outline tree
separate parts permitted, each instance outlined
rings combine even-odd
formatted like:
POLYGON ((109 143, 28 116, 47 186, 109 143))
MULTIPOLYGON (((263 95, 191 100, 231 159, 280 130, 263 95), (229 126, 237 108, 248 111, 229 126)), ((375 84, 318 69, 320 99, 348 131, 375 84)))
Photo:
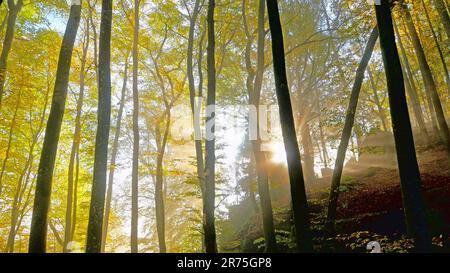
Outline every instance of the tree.
POLYGON ((280 120, 288 165, 289 178, 291 187, 291 193, 295 232, 296 240, 298 251, 305 252, 312 251, 312 240, 309 225, 308 206, 298 143, 297 140, 289 89, 287 81, 285 59, 283 35, 277 1, 267 0, 267 8, 269 16, 269 22, 272 39, 272 50, 276 92, 280 113, 280 120))
POLYGON ((11 50, 13 39, 14 39, 15 27, 18 13, 20 12, 23 6, 23 0, 18 0, 16 3, 15 0, 8 0, 7 2, 9 10, 7 18, 7 26, 6 33, 4 38, 2 51, 0 57, 0 111, 1 109, 2 101, 3 97, 6 78, 7 66, 8 57, 11 50))
POLYGON ((29 252, 46 252, 46 247, 47 229, 48 213, 50 202, 52 179, 59 137, 67 94, 72 53, 77 33, 81 15, 81 1, 72 1, 69 18, 63 40, 60 53, 55 85, 49 117, 47 123, 43 147, 41 152, 41 156, 36 184, 36 188, 31 225, 29 247, 29 252))
POLYGON ((260 201, 266 252, 276 252, 277 248, 270 191, 268 180, 267 164, 267 157, 264 151, 261 150, 261 139, 259 134, 260 106, 260 102, 261 92, 264 74, 264 65, 265 37, 266 35, 264 27, 265 19, 265 0, 259 0, 257 35, 257 54, 256 71, 252 66, 251 53, 254 37, 250 32, 247 21, 246 8, 246 1, 243 0, 242 7, 244 28, 247 38, 246 51, 245 56, 246 60, 247 78, 247 90, 249 97, 249 104, 255 107, 256 117, 252 122, 256 123, 256 133, 255 140, 252 140, 252 147, 256 167, 258 187, 258 191, 260 196, 260 201))
POLYGON ((423 48, 416 30, 408 7, 403 4, 402 3, 401 8, 405 17, 405 22, 409 32, 415 51, 419 64, 425 87, 427 93, 431 98, 439 126, 442 139, 447 150, 447 155, 450 163, 450 133, 445 117, 435 82, 429 65, 424 52, 423 48))
POLYGON ((80 73, 80 89, 76 109, 75 127, 73 137, 72 145, 69 162, 68 173, 68 185, 67 200, 66 215, 64 239, 64 244, 63 251, 66 252, 68 251, 67 247, 68 243, 72 241, 73 237, 73 231, 72 226, 74 226, 76 205, 74 205, 74 191, 78 190, 74 188, 74 172, 76 155, 79 153, 79 149, 81 138, 81 121, 82 111, 85 93, 85 85, 86 63, 89 46, 90 35, 89 32, 89 21, 86 21, 86 32, 82 51, 80 73))
POLYGON ((207 136, 205 147, 205 203, 203 208, 205 217, 204 230, 205 234, 204 238, 205 242, 206 253, 216 253, 217 249, 215 225, 215 218, 214 214, 215 208, 215 141, 214 137, 215 131, 215 120, 216 86, 215 50, 214 12, 215 8, 215 0, 209 0, 208 5, 208 13, 207 17, 208 33, 207 62, 208 87, 207 96, 207 106, 210 111, 206 118, 206 127, 210 126, 210 136, 207 136))
POLYGON ((138 181, 139 177, 139 106, 138 77, 139 58, 138 54, 139 32, 139 14, 140 0, 134 0, 134 21, 133 48, 132 52, 133 60, 133 151, 132 174, 132 207, 131 230, 131 253, 138 253, 138 193, 139 185, 138 181))
POLYGON ((443 0, 434 0, 434 2, 436 9, 438 12, 441 19, 441 21, 444 27, 444 29, 447 35, 447 39, 450 40, 450 18, 445 4, 443 0))
POLYGON ((128 71, 128 56, 126 56, 123 78, 123 81, 119 106, 116 122, 115 131, 111 155, 110 167, 108 177, 108 181, 106 198, 105 205, 105 212, 103 225, 102 236, 102 243, 101 252, 105 252, 105 248, 108 230, 111 205, 112 196, 113 190, 114 179, 114 175, 116 168, 116 161, 119 148, 119 141, 122 124, 122 119, 126 98, 125 99, 127 89, 128 71))
POLYGON ((333 234, 335 230, 336 213, 341 179, 346 153, 351 135, 358 103, 358 100, 366 69, 371 58, 376 42, 378 39, 378 29, 374 28, 370 36, 360 63, 356 72, 355 81, 351 93, 349 104, 347 110, 344 127, 341 138, 336 159, 335 167, 333 173, 329 198, 326 224, 326 228, 329 233, 333 234))
MULTIPOLYGON (((204 165, 200 123, 200 111, 195 111, 201 107, 202 89, 201 76, 199 78, 199 83, 198 94, 196 94, 194 73, 193 69, 194 63, 193 59, 194 49, 194 42, 195 26, 199 14, 201 10, 200 0, 196 0, 194 6, 190 20, 187 55, 187 72, 189 88, 189 93, 190 103, 193 119, 195 143, 196 161, 196 166, 198 179, 201 192, 203 205, 205 200, 205 184, 204 165), (197 95, 198 99, 196 100, 197 95)), ((199 49, 200 60, 198 62, 198 68, 200 76, 202 74, 201 59, 202 54, 199 49)))
POLYGON ((431 240, 427 225, 425 209, 420 187, 421 181, 419 169, 416 156, 412 132, 406 100, 404 82, 400 61, 396 45, 391 12, 389 1, 381 1, 381 5, 375 5, 376 14, 380 38, 380 42, 383 60, 385 67, 394 136, 396 146, 398 166, 400 174, 402 197, 407 229, 409 233, 415 240, 416 251, 423 252, 427 252, 431 250, 431 240))
POLYGON ((95 143, 95 154, 90 208, 89 215, 89 221, 87 235, 86 252, 91 253, 95 253, 100 252, 101 248, 102 228, 105 202, 106 182, 107 165, 108 143, 110 127, 111 99, 111 70, 110 66, 111 60, 111 37, 112 15, 112 0, 102 0, 102 10, 99 43, 99 63, 98 71, 99 75, 98 84, 98 122, 97 133, 95 143))

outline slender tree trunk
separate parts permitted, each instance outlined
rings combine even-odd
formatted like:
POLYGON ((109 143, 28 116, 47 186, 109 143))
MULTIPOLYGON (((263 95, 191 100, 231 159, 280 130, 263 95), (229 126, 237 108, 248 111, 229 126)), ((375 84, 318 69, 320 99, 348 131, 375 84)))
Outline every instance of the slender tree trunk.
MULTIPOLYGON (((450 76, 449 72, 444 56, 443 52, 440 45, 435 31, 431 22, 429 13, 425 3, 424 0, 422 0, 422 4, 424 9, 427 20, 429 26, 439 54, 445 76, 444 74, 444 77, 447 85, 447 89, 448 97, 450 97, 450 76)), ((448 15, 447 13, 447 17, 448 19, 448 15)))
POLYGON ((450 18, 445 5, 444 0, 434 0, 434 2, 436 9, 438 12, 447 35, 447 37, 449 41, 448 43, 450 47, 450 18))
POLYGON ((397 25, 393 21, 394 30, 397 34, 398 39, 400 48, 403 56, 403 64, 406 69, 402 69, 404 77, 406 81, 406 88, 412 103, 412 107, 418 124, 419 124, 419 128, 426 139, 428 139, 428 134, 423 116, 419 98, 415 85, 412 81, 414 80, 409 81, 406 73, 412 74, 409 62, 407 58, 406 51, 403 44, 402 39, 398 30, 397 25))
POLYGON ((64 239, 63 252, 68 252, 67 244, 73 240, 72 232, 73 210, 74 182, 74 169, 76 153, 78 153, 81 139, 81 122, 82 110, 84 99, 86 64, 87 55, 89 47, 89 21, 86 25, 86 33, 84 45, 82 54, 80 72, 80 89, 77 103, 74 134, 70 156, 68 170, 68 185, 67 202, 66 211, 65 230, 64 239))
POLYGON ((384 109, 381 104, 378 94, 377 86, 376 86, 371 70, 369 65, 367 68, 367 71, 369 76, 370 82, 374 95, 375 103, 377 107, 380 119, 382 123, 383 129, 384 131, 388 131, 386 115, 385 114, 384 109))
POLYGON ((42 148, 36 183, 36 189, 31 223, 29 247, 29 252, 46 252, 46 245, 48 216, 48 212, 50 205, 50 199, 52 184, 52 179, 62 121, 64 113, 68 87, 72 53, 80 20, 81 10, 81 1, 72 1, 69 18, 61 47, 59 58, 54 91, 49 117, 47 123, 43 147, 42 148))
MULTIPOLYGON (((413 106, 413 107, 418 108, 422 114, 418 92, 414 79, 411 66, 407 57, 406 51, 404 46, 403 41, 398 30, 397 24, 393 20, 394 29, 397 34, 400 48, 403 59, 403 63, 405 67, 407 78, 405 78, 407 81, 407 85, 409 84, 411 87, 411 92, 410 96, 413 98, 414 96, 417 97, 417 101, 413 99, 413 106), (414 103, 416 103, 416 106, 414 106, 414 103)), ((431 100, 428 99, 429 97, 427 93, 425 96, 429 104, 428 105, 430 108, 430 117, 434 133, 438 136, 439 132, 431 100)), ((427 131, 425 125, 425 130, 421 129, 423 132, 427 131)), ((426 135, 428 135, 428 131, 427 133, 426 135)), ((416 113, 419 114, 419 112, 416 113)))
POLYGON ((450 134, 448 126, 446 121, 441 103, 437 89, 431 70, 427 61, 425 55, 423 48, 413 23, 409 9, 404 5, 402 5, 403 14, 405 15, 405 19, 406 25, 411 36, 413 45, 414 46, 423 78, 425 87, 427 92, 430 96, 432 100, 437 119, 440 129, 441 137, 447 150, 448 159, 450 165, 450 134))
POLYGON ((110 67, 111 51, 112 4, 112 0, 102 0, 102 10, 99 42, 99 54, 98 107, 98 123, 95 147, 95 153, 91 199, 87 237, 86 252, 91 253, 100 253, 101 247, 102 229, 105 201, 108 149, 108 143, 110 127, 111 101, 111 71, 110 67))
POLYGON ((19 108, 21 99, 21 94, 22 90, 20 88, 19 91, 18 97, 16 102, 16 106, 14 112, 11 123, 8 136, 8 142, 5 153, 5 157, 3 159, 0 174, 0 196, 2 195, 3 189, 3 177, 6 170, 6 165, 9 158, 12 143, 13 139, 14 131, 16 125, 16 121, 19 108))
POLYGON ((431 251, 431 240, 427 225, 426 214, 420 186, 421 182, 419 169, 417 161, 405 93, 405 89, 400 61, 396 45, 391 12, 389 2, 386 0, 381 2, 381 5, 375 5, 377 19, 380 36, 380 41, 383 59, 385 67, 388 89, 394 136, 396 145, 398 166, 400 174, 402 195, 404 210, 406 218, 406 224, 410 235, 415 239, 416 251, 423 252, 431 251))
POLYGON ((277 1, 267 0, 267 8, 269 16, 269 22, 272 39, 272 50, 274 71, 277 97, 280 113, 280 120, 287 158, 290 183, 294 223, 296 240, 298 251, 304 252, 308 252, 312 251, 312 241, 309 223, 309 214, 305 186, 299 148, 297 140, 289 89, 287 81, 286 70, 283 36, 277 1))
POLYGON ((106 199, 105 211, 103 227, 102 238, 102 245, 101 252, 104 252, 106 243, 108 229, 111 204, 113 189, 114 175, 116 167, 116 160, 119 147, 119 142, 121 127, 122 117, 125 103, 125 99, 127 87, 128 73, 128 55, 125 64, 123 82, 122 88, 119 108, 116 123, 116 129, 114 137, 112 150, 111 155, 111 159, 109 172, 108 179, 108 183, 106 199))
POLYGON ((138 253, 138 193, 139 185, 138 181, 139 177, 139 126, 139 102, 138 79, 138 60, 139 26, 139 12, 140 0, 135 0, 134 3, 135 8, 134 11, 134 25, 133 46, 133 50, 132 54, 133 58, 133 151, 132 174, 132 202, 131 225, 131 253, 138 253))
POLYGON ((15 31, 15 27, 18 13, 19 13, 23 6, 23 0, 19 0, 15 4, 13 0, 8 0, 8 8, 9 8, 7 20, 7 26, 6 33, 4 38, 2 51, 0 57, 0 111, 2 106, 2 101, 4 93, 4 87, 6 79, 7 65, 8 57, 11 49, 15 31))
POLYGON ((276 252, 277 248, 271 201, 267 169, 267 157, 264 151, 261 150, 261 141, 259 133, 259 127, 260 115, 259 111, 261 91, 264 73, 265 29, 264 30, 265 14, 265 0, 259 0, 258 17, 257 61, 256 71, 253 71, 251 59, 251 50, 254 38, 248 29, 246 14, 246 1, 242 1, 243 13, 243 21, 247 39, 246 51, 245 55, 247 72, 247 88, 249 96, 249 101, 250 105, 254 106, 256 111, 256 120, 252 120, 255 124, 249 124, 256 127, 256 135, 252 137, 252 149, 255 161, 255 165, 257 174, 258 190, 260 199, 265 245, 265 252, 276 252))
MULTIPOLYGON (((304 173, 305 181, 306 183, 310 183, 314 182, 315 178, 314 163, 314 148, 312 142, 310 130, 309 125, 306 120, 305 120, 301 126, 300 131, 302 144, 304 152, 303 160, 304 162, 304 173)), ((306 118, 306 115, 302 117, 306 118)))
MULTIPOLYGON (((205 192, 204 169, 203 153, 200 124, 201 95, 202 91, 201 88, 203 80, 199 79, 199 93, 197 101, 196 98, 195 81, 193 67, 193 54, 195 27, 199 13, 201 9, 200 4, 200 0, 196 0, 190 21, 187 56, 187 71, 190 96, 190 102, 193 118, 196 158, 197 174, 202 197, 203 207, 205 200, 205 192)), ((199 47, 199 65, 198 63, 199 74, 201 74, 201 57, 202 53, 199 47)), ((201 236, 205 236, 203 232, 201 236)), ((203 237, 201 241, 205 241, 203 237)), ((199 44, 201 47, 201 40, 199 44)), ((203 216, 203 222, 204 220, 204 214, 203 216)))
POLYGON ((328 208, 326 224, 326 229, 329 234, 333 235, 335 231, 335 224, 337 207, 339 194, 339 190, 346 152, 354 123, 360 91, 364 79, 364 75, 373 52, 377 40, 379 35, 377 28, 374 28, 370 36, 360 63, 356 72, 355 80, 351 94, 350 100, 348 105, 344 127, 337 155, 335 166, 333 173, 329 198, 328 203, 328 208))
MULTIPOLYGON (((325 138, 323 130, 323 125, 321 119, 319 122, 319 127, 320 143, 322 152, 324 168, 328 168, 328 162, 329 158, 327 150, 325 138)), ((320 119, 322 118, 320 117, 319 117, 320 119)))
POLYGON ((166 243, 165 238, 165 206, 164 197, 165 195, 163 191, 167 187, 164 187, 163 164, 164 157, 165 151, 167 144, 168 136, 170 128, 170 119, 171 119, 169 106, 166 105, 167 118, 162 138, 161 140, 161 132, 157 124, 156 129, 156 142, 158 149, 158 153, 156 163, 156 172, 155 195, 155 204, 156 216, 157 228, 159 247, 160 253, 166 253, 167 251, 166 243))
POLYGON ((207 133, 205 147, 205 203, 203 208, 205 217, 204 229, 205 233, 205 241, 206 253, 217 253, 216 233, 215 228, 215 218, 214 214, 215 208, 215 163, 216 159, 215 154, 215 119, 216 87, 215 49, 214 13, 215 9, 215 0, 208 0, 208 12, 207 16, 208 30, 207 65, 208 83, 207 106, 210 111, 209 116, 207 112, 206 125, 207 133), (207 126, 211 126, 209 132, 207 126))

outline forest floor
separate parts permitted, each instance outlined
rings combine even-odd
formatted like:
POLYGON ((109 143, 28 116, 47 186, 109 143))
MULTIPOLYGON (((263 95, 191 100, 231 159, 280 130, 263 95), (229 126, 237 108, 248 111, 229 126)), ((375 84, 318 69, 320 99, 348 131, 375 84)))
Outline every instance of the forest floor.
MULTIPOLYGON (((384 243, 389 246, 387 252, 405 252, 411 249, 412 243, 404 237, 406 233, 401 194, 399 173, 396 168, 365 167, 353 172, 344 171, 338 208, 336 228, 338 236, 334 240, 330 249, 328 244, 319 243, 321 251, 367 251, 365 247, 369 241, 376 240, 384 243), (323 245, 328 245, 325 249, 323 245)), ((450 179, 448 163, 445 151, 437 148, 426 150, 418 150, 418 158, 422 181, 423 194, 427 206, 428 218, 435 246, 439 251, 443 251, 443 238, 448 237, 442 234, 450 234, 450 179)), ((323 227, 323 222, 328 194, 330 177, 326 177, 318 180, 313 187, 309 189, 310 200, 311 198, 312 222, 317 224, 315 232, 320 239, 323 227)))

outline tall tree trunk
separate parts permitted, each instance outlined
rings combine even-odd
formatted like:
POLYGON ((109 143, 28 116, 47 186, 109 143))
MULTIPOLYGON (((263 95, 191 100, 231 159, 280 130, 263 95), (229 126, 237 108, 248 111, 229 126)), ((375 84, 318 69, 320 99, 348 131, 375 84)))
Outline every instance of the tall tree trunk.
POLYGON ((92 189, 87 237, 86 252, 91 253, 100 253, 101 247, 102 229, 105 201, 108 149, 108 143, 110 127, 111 101, 111 68, 110 70, 111 48, 112 6, 112 0, 102 0, 102 13, 101 18, 99 52, 98 105, 98 123, 95 147, 95 152, 92 189))
POLYGON ((438 12, 447 35, 447 36, 449 42, 448 43, 450 46, 450 19, 444 0, 434 0, 434 2, 436 9, 438 12))
POLYGON ((422 0, 422 4, 425 12, 426 18, 432 34, 435 43, 437 48, 442 65, 443 69, 445 75, 444 76, 447 86, 447 91, 449 98, 450 96, 450 76, 449 72, 444 56, 443 52, 440 45, 435 31, 431 22, 429 13, 426 5, 424 1, 425 0, 422 0))
POLYGON ((8 8, 9 8, 7 20, 7 26, 6 33, 4 38, 2 51, 0 57, 0 111, 2 106, 2 101, 4 93, 4 87, 6 79, 7 65, 8 57, 11 49, 15 31, 15 27, 18 13, 19 13, 23 6, 23 0, 18 0, 18 2, 14 4, 14 0, 8 0, 8 8))
POLYGON ((425 55, 423 48, 413 23, 410 12, 407 6, 402 5, 403 14, 405 15, 405 19, 406 25, 411 36, 413 45, 417 56, 420 68, 423 78, 426 91, 430 96, 432 100, 437 119, 440 129, 441 137, 447 150, 447 154, 450 165, 450 134, 448 126, 446 121, 441 103, 434 79, 431 70, 427 61, 425 55))
POLYGON ((319 126, 320 144, 322 152, 324 168, 328 168, 328 162, 329 158, 328 154, 327 149, 325 138, 323 130, 323 124, 321 120, 321 117, 319 117, 319 126))
MULTIPOLYGON (((202 79, 199 78, 199 94, 197 98, 195 87, 195 81, 193 67, 193 54, 195 27, 199 13, 201 9, 200 4, 200 0, 196 0, 190 21, 187 55, 187 72, 190 97, 190 104, 193 118, 195 147, 196 155, 196 160, 197 174, 202 197, 203 207, 205 200, 205 195, 204 166, 203 153, 200 124, 201 94, 202 79)), ((201 57, 202 53, 199 47, 199 62, 198 67, 200 76, 201 73, 201 57)), ((205 241, 203 237, 201 241, 205 241)), ((204 236, 204 231, 201 235, 204 236)), ((199 44, 201 47, 201 40, 199 44)), ((203 222, 204 220, 204 214, 203 216, 203 222)))
POLYGON ((102 239, 102 243, 101 252, 104 252, 106 243, 108 229, 111 204, 113 189, 114 175, 116 167, 116 160, 119 147, 119 142, 121 127, 122 117, 125 103, 125 99, 127 87, 128 73, 128 55, 126 58, 124 72, 123 83, 122 88, 119 108, 116 123, 116 129, 114 137, 112 150, 111 155, 111 159, 109 172, 108 179, 108 183, 106 199, 104 221, 103 226, 102 239))
POLYGON ((132 58, 133 56, 133 150, 132 173, 132 202, 131 225, 131 253, 138 253, 138 194, 139 185, 138 181, 139 177, 139 123, 139 102, 138 79, 138 53, 139 33, 139 12, 140 0, 134 0, 134 24, 133 47, 132 58))
POLYGON ((215 137, 215 116, 216 90, 216 79, 215 56, 215 39, 214 22, 215 0, 208 0, 208 12, 207 16, 208 32, 207 63, 208 86, 207 97, 207 106, 210 111, 207 115, 206 120, 206 125, 207 133, 205 147, 205 203, 203 208, 205 217, 204 229, 205 233, 205 241, 206 253, 217 253, 217 249, 215 225, 215 218, 214 214, 215 208, 215 137), (210 126, 210 131, 208 131, 208 126, 210 126))
POLYGON ((250 105, 254 106, 256 111, 256 120, 252 120, 250 126, 256 129, 256 135, 251 136, 252 149, 255 161, 257 176, 258 190, 260 199, 265 245, 265 252, 276 252, 277 248, 271 200, 267 169, 268 166, 266 153, 261 150, 261 141, 259 133, 260 109, 260 100, 262 85, 264 74, 264 62, 265 40, 266 33, 264 28, 265 18, 265 0, 259 0, 258 17, 257 60, 256 71, 253 71, 251 59, 251 50, 254 38, 248 29, 246 14, 246 1, 244 0, 242 4, 243 10, 243 22, 247 38, 246 53, 245 55, 248 74, 247 79, 247 88, 249 96, 249 101, 250 105))
POLYGON ((380 36, 380 41, 382 53, 386 74, 393 129, 396 147, 398 165, 400 174, 403 205, 406 218, 406 223, 409 233, 415 240, 416 251, 423 252, 431 251, 431 240, 427 225, 426 214, 420 186, 421 182, 419 169, 417 161, 405 93, 405 89, 400 61, 396 45, 391 12, 389 2, 386 0, 381 2, 381 5, 375 5, 376 14, 380 36))
MULTIPOLYGON (((413 107, 416 108, 415 111, 419 116, 419 112, 422 113, 422 109, 420 105, 419 95, 418 94, 418 90, 415 83, 411 66, 409 61, 407 55, 403 42, 403 40, 399 33, 397 25, 395 21, 393 21, 394 30, 397 34, 398 39, 404 66, 407 77, 406 80, 407 80, 406 85, 410 84, 411 90, 410 96, 413 101, 413 107), (414 99, 415 96, 418 99, 414 99)), ((428 100, 430 108, 430 117, 433 129, 437 137, 439 134, 439 132, 431 100, 428 100)), ((421 129, 423 133, 427 137, 428 133, 425 125, 425 130, 421 129)), ((428 94, 424 95, 427 99, 429 98, 428 94)), ((423 116, 422 119, 423 121, 423 116)))
POLYGON ((280 120, 287 159, 289 176, 291 188, 291 194, 295 232, 298 251, 305 252, 312 251, 312 241, 309 223, 309 214, 301 161, 299 147, 297 140, 289 89, 287 81, 285 59, 283 36, 277 1, 267 0, 267 8, 269 16, 269 22, 272 39, 272 47, 273 63, 277 96, 280 113, 280 120))
POLYGON ((81 12, 81 1, 73 0, 71 6, 69 20, 67 24, 60 52, 57 71, 54 92, 49 117, 47 123, 43 147, 42 148, 36 183, 36 189, 31 223, 29 247, 29 252, 46 252, 46 246, 48 214, 52 184, 52 179, 55 163, 58 144, 62 121, 64 113, 68 87, 72 53, 80 20, 81 12))
MULTIPOLYGON (((304 162, 304 173, 305 181, 306 183, 310 183, 314 182, 315 178, 314 163, 314 149, 313 145, 309 126, 308 122, 304 119, 303 123, 300 128, 301 140, 304 152, 303 160, 304 162)), ((303 118, 307 118, 306 114, 305 116, 304 114, 303 118)))
POLYGON ((68 252, 67 245, 73 239, 72 235, 73 233, 71 229, 72 228, 73 214, 73 206, 74 184, 74 169, 76 153, 78 153, 81 139, 81 122, 82 110, 84 99, 86 64, 87 55, 89 47, 89 20, 86 24, 86 34, 83 49, 81 61, 80 74, 79 79, 80 77, 80 89, 77 104, 76 110, 75 127, 74 134, 70 156, 68 170, 68 185, 65 227, 64 239, 63 252, 68 252))
POLYGON ((370 60, 377 40, 379 35, 377 27, 375 27, 372 31, 363 54, 361 61, 357 69, 354 84, 351 93, 349 104, 347 110, 344 127, 337 155, 331 183, 330 195, 329 195, 327 216, 326 225, 326 229, 329 234, 333 235, 335 231, 335 224, 340 185, 346 153, 352 130, 354 123, 360 91, 363 82, 366 69, 370 60))
POLYGON ((370 82, 374 95, 375 103, 377 107, 380 119, 382 123, 383 129, 384 131, 388 131, 386 115, 385 114, 383 106, 381 104, 378 94, 377 86, 376 86, 371 70, 369 65, 367 68, 367 71, 369 76, 370 82))
POLYGON ((161 133, 158 124, 156 127, 156 142, 158 149, 158 153, 156 163, 156 172, 155 195, 155 204, 156 216, 157 228, 159 247, 160 253, 166 253, 167 251, 165 236, 165 195, 163 191, 167 187, 164 187, 163 164, 164 157, 165 151, 167 144, 168 136, 170 128, 170 119, 171 119, 169 106, 166 103, 166 112, 167 118, 163 134, 161 140, 161 133))

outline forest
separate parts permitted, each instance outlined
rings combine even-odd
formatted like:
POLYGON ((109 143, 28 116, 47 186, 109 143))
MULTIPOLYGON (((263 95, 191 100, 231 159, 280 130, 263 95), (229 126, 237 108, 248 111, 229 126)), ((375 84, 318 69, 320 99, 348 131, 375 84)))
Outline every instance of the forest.
POLYGON ((369 253, 450 252, 450 3, 445 0, 29 0, 4 0, 0 5, 0 253, 369 253))

